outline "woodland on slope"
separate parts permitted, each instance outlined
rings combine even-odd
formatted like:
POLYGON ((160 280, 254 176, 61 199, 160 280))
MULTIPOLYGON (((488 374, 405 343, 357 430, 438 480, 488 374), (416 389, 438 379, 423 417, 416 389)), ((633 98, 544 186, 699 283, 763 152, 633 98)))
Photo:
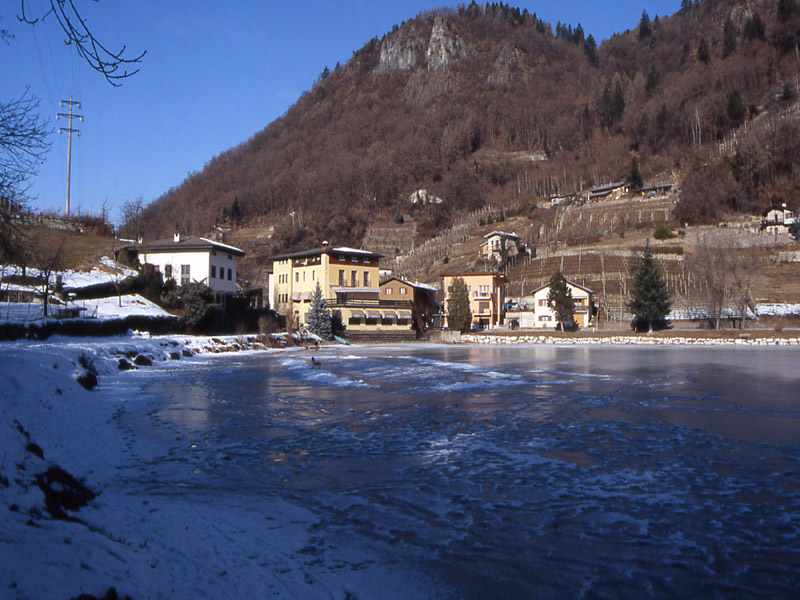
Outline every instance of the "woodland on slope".
POLYGON ((368 225, 411 212, 418 223, 418 236, 428 236, 451 223, 455 215, 487 205, 521 211, 543 197, 624 179, 675 180, 682 192, 674 217, 678 222, 711 223, 732 212, 755 213, 782 202, 796 208, 800 154, 800 125, 794 110, 800 85, 800 9, 794 0, 683 0, 681 11, 669 17, 642 13, 638 28, 617 34, 600 45, 579 26, 547 24, 527 12, 502 4, 472 4, 422 13, 356 51, 346 64, 324 69, 317 82, 284 115, 245 142, 211 159, 206 166, 148 206, 143 215, 147 237, 166 237, 176 230, 188 234, 206 234, 216 225, 270 224, 275 227, 270 252, 286 252, 318 245, 323 239, 359 247, 368 225), (409 196, 421 188, 444 200, 441 204, 411 207, 409 196))

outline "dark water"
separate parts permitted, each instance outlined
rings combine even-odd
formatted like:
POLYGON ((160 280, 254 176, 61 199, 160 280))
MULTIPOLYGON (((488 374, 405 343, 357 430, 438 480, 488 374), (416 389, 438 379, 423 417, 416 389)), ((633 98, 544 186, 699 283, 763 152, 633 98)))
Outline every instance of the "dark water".
POLYGON ((796 598, 800 570, 800 352, 790 349, 707 348, 406 346, 341 348, 314 353, 322 367, 313 366, 307 353, 256 355, 218 359, 165 373, 146 385, 142 394, 157 399, 157 408, 137 424, 143 434, 155 435, 166 426, 181 433, 181 443, 150 467, 150 479, 181 486, 189 493, 275 494, 314 511, 320 528, 376 552, 375 561, 423 570, 454 598, 670 597, 693 598, 796 598))

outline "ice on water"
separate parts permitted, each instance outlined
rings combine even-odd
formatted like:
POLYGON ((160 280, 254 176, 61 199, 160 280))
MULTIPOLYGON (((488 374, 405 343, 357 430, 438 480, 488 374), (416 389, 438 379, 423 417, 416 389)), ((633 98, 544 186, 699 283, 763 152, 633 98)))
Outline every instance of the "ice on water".
POLYGON ((426 346, 393 348, 377 346, 220 359, 163 372, 142 388, 141 411, 130 402, 120 420, 144 436, 178 434, 167 455, 124 471, 124 486, 154 493, 180 489, 183 496, 200 500, 220 494, 243 499, 260 494, 274 494, 316 515, 320 542, 312 570, 335 569, 337 551, 361 552, 399 572, 420 573, 438 586, 431 597, 477 598, 500 597, 788 597, 800 582, 800 387, 796 351, 739 349, 426 346))

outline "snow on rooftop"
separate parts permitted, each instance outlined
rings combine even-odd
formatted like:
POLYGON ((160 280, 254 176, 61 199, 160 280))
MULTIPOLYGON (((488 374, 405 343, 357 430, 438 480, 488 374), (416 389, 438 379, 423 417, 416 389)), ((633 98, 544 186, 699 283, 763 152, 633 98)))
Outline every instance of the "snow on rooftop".
POLYGON ((197 238, 206 242, 217 246, 218 247, 227 249, 236 252, 243 253, 243 250, 220 242, 201 237, 197 238))
POLYGON ((374 254, 373 252, 357 249, 346 247, 336 247, 331 249, 332 252, 339 252, 354 253, 359 254, 370 255, 374 254))

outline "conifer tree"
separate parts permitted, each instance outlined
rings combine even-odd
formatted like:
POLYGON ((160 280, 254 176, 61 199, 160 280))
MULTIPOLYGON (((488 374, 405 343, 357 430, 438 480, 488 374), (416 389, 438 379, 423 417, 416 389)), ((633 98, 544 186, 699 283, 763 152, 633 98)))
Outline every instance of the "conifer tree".
POLYGON ((631 299, 627 306, 634 316, 632 326, 637 331, 651 331, 655 328, 665 328, 667 324, 667 316, 671 310, 672 304, 661 269, 650 249, 648 240, 644 252, 633 267, 633 282, 631 299))
POLYGON ((329 340, 333 338, 332 329, 332 318, 326 302, 324 298, 320 284, 317 282, 314 292, 312 294, 311 302, 308 313, 308 329, 313 333, 321 338, 329 340))
POLYGON ((652 29, 649 16, 646 10, 643 10, 639 24, 638 29, 639 36, 639 40, 643 40, 649 37, 652 33, 652 29))
POLYGON ((568 325, 572 326, 575 307, 575 303, 568 285, 563 273, 559 270, 551 276, 549 283, 549 290, 547 300, 548 306, 555 314, 561 330, 564 331, 568 325))
POLYGON ((631 185, 634 189, 641 189, 644 184, 639 165, 638 158, 634 156, 632 163, 631 173, 629 178, 631 185))
POLYGON ((472 323, 472 315, 470 305, 469 293, 464 279, 460 277, 456 277, 453 281, 447 308, 448 312, 448 327, 465 333, 470 331, 472 323))
POLYGON ((737 37, 735 25, 729 16, 724 26, 723 37, 723 57, 728 57, 734 52, 737 46, 737 37))

